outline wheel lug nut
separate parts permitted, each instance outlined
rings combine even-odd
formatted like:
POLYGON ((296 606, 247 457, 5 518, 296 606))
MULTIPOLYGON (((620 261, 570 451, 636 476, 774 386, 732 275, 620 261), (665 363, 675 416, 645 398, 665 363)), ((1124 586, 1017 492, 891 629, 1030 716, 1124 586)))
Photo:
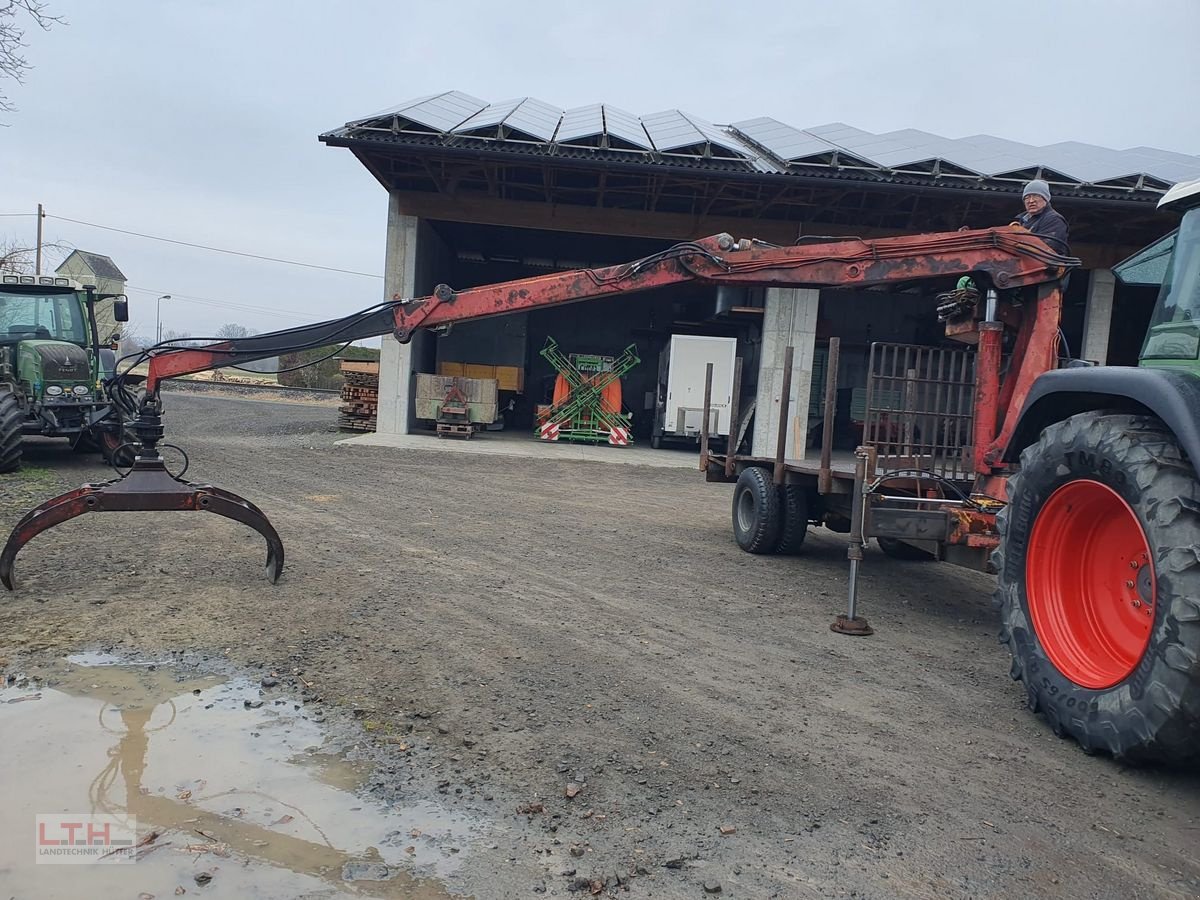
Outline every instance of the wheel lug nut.
POLYGON ((1126 587, 1131 589, 1135 587, 1134 581, 1130 580, 1126 582, 1126 587))
POLYGON ((1133 570, 1138 568, 1138 564, 1136 560, 1131 560, 1130 562, 1130 566, 1133 570))
POLYGON ((1140 601, 1141 600, 1133 600, 1131 605, 1135 608, 1140 608, 1142 605, 1140 601))

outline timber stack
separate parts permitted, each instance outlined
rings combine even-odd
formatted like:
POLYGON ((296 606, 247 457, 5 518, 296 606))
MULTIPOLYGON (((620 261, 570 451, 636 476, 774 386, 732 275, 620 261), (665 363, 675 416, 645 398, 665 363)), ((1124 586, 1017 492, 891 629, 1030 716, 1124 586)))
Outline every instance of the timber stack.
POLYGON ((344 379, 339 410, 338 430, 372 432, 376 431, 378 400, 379 364, 375 361, 342 359, 341 372, 344 379))

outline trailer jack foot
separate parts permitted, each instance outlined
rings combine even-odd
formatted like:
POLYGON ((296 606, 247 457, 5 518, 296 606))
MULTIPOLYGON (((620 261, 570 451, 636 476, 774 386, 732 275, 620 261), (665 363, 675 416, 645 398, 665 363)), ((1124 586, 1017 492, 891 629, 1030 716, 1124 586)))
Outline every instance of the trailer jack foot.
POLYGON ((838 615, 836 619, 830 626, 830 630, 843 635, 854 636, 869 636, 874 634, 874 630, 863 617, 850 617, 846 615, 838 615))
POLYGON ((205 511, 241 522, 257 531, 267 542, 266 575, 274 583, 283 571, 284 549, 277 533, 263 512, 251 502, 235 494, 211 485, 186 482, 172 475, 156 450, 148 450, 154 455, 138 456, 132 468, 126 475, 108 482, 84 485, 45 502, 24 516, 14 528, 0 555, 0 581, 9 591, 14 590, 13 569, 16 556, 23 546, 39 534, 61 523, 90 512, 135 511, 205 511))

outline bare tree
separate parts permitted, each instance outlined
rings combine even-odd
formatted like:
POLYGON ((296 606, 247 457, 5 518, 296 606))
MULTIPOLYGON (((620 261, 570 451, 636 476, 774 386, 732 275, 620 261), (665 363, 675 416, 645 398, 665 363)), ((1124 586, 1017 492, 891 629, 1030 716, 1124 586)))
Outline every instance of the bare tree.
POLYGON ((194 340, 189 332, 181 330, 167 329, 162 329, 162 343, 170 343, 176 346, 198 346, 204 342, 194 340))
MULTIPOLYGON (((56 24, 66 24, 62 17, 50 14, 47 3, 37 0, 0 0, 0 79, 10 79, 22 84, 26 72, 31 68, 23 53, 26 44, 24 40, 26 28, 30 19, 37 28, 47 31, 56 24)), ((16 109, 4 92, 0 90, 0 112, 12 112, 16 109)))
MULTIPOLYGON (((122 356, 139 352, 146 347, 150 346, 153 342, 144 336, 145 328, 140 322, 130 322, 118 324, 117 331, 121 336, 118 353, 122 356)), ((101 335, 102 342, 107 336, 101 335)))
MULTIPOLYGON (((15 274, 34 274, 36 255, 36 248, 16 239, 0 239, 0 272, 15 274)), ((53 260, 60 261, 73 249, 61 242, 43 242, 43 272, 47 271, 55 264, 53 260)))
POLYGON ((224 339, 236 339, 249 337, 255 334, 255 331, 239 324, 232 323, 228 323, 221 326, 216 333, 216 337, 224 339))

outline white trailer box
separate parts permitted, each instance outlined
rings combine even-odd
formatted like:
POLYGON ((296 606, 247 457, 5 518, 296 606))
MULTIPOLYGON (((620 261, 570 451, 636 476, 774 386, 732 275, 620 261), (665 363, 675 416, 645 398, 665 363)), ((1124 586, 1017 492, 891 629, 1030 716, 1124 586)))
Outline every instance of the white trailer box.
POLYGON ((730 414, 737 343, 736 338, 702 336, 674 335, 660 358, 659 399, 653 443, 662 438, 698 440, 702 429, 706 368, 708 363, 714 364, 710 404, 709 436, 729 436, 730 414))

